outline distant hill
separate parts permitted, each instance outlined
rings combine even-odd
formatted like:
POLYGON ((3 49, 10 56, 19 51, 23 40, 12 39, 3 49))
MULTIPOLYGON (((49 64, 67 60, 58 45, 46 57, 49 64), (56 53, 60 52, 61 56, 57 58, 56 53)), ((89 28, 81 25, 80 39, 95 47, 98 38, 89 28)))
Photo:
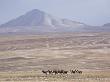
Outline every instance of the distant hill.
POLYGON ((106 27, 110 27, 110 23, 107 23, 102 26, 106 27))
POLYGON ((32 33, 52 32, 78 32, 82 31, 80 32, 91 31, 95 31, 99 29, 99 28, 87 25, 83 23, 78 22, 67 19, 63 19, 56 17, 44 12, 37 9, 33 9, 35 10, 30 11, 23 15, 4 24, 0 25, 0 33, 22 33, 24 32, 29 33, 33 32, 32 33))

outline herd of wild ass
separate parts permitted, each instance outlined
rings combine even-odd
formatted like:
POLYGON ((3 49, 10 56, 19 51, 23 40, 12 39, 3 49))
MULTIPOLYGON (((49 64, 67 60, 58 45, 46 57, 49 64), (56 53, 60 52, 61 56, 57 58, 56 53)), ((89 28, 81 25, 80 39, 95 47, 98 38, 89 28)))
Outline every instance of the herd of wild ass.
POLYGON ((75 73, 80 74, 82 74, 82 71, 76 70, 77 69, 68 71, 62 70, 46 70, 48 71, 42 70, 42 74, 43 73, 47 75, 48 74, 56 74, 54 75, 59 74, 68 74, 69 71, 71 74, 77 74, 75 73))

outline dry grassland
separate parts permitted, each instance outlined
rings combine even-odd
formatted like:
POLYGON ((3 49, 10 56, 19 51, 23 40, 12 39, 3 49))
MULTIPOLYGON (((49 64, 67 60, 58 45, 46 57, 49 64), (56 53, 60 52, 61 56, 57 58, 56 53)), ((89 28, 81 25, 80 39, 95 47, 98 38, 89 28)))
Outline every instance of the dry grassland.
POLYGON ((38 35, 1 35, 0 38, 0 82, 6 82, 4 81, 13 82, 53 82, 51 81, 58 82, 110 82, 110 37, 110 33, 66 33, 64 34, 58 34, 38 35), (67 70, 74 69, 78 69, 83 71, 83 74, 79 75, 75 74, 71 75, 72 74, 62 75, 47 75, 47 76, 40 71, 44 70, 48 70, 49 69, 62 69, 67 70))

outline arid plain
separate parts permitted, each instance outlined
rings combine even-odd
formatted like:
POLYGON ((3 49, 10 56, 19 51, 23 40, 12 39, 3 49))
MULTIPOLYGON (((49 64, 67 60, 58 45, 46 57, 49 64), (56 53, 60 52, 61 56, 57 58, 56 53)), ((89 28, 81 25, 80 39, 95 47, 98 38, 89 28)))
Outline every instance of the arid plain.
MULTIPOLYGON (((21 82, 25 82, 28 78, 28 82, 37 82, 44 81, 49 82, 53 81, 64 82, 73 82, 74 79, 74 82, 109 82, 110 80, 110 33, 103 33, 99 32, 101 33, 61 33, 41 35, 0 35, 0 82, 7 81, 8 81, 12 82, 12 79, 19 76, 24 77, 24 81, 22 77, 21 82), (83 73, 78 75, 72 75, 69 73, 66 75, 46 75, 42 73, 42 70, 52 70, 55 69, 59 69, 68 70, 66 71, 77 69, 83 71, 83 73), (84 81, 80 79, 87 79, 88 79, 88 77, 90 81, 84 81), (105 79, 107 80, 103 80, 97 81, 97 78, 105 79), (57 80, 55 79, 58 78, 57 80), (30 81, 29 80, 30 77, 30 81)), ((19 80, 16 79, 15 78, 14 82, 19 80)))

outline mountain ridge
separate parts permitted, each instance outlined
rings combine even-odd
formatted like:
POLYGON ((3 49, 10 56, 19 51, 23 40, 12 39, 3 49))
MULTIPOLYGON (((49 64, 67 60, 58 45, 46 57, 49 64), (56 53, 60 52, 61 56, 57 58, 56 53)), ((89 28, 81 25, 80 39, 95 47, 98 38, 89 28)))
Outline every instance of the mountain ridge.
MULTIPOLYGON (((21 16, 20 16, 15 19, 13 19, 9 21, 8 22, 1 25, 0 26, 0 31, 1 29, 0 33, 15 32, 75 32, 80 31, 78 32, 82 31, 80 32, 99 31, 103 31, 102 29, 104 28, 100 28, 101 29, 99 30, 100 29, 98 28, 100 27, 98 27, 87 25, 83 23, 67 19, 62 18, 62 19, 51 15, 42 11, 37 9, 34 9, 30 11, 21 16)), ((104 25, 103 27, 105 27, 104 25)))

